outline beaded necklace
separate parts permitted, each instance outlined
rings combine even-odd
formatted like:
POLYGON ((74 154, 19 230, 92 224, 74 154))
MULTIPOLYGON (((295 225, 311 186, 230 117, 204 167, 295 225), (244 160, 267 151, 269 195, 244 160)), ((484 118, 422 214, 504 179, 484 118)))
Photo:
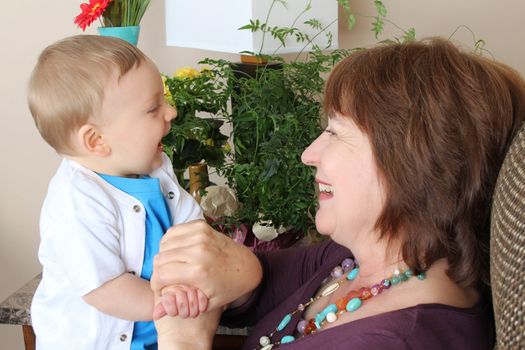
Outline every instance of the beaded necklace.
MULTIPOLYGON (((353 312, 359 309, 362 305, 364 301, 380 294, 385 290, 402 282, 407 281, 410 277, 414 276, 414 272, 410 268, 403 271, 396 269, 393 275, 370 287, 363 287, 358 290, 352 290, 334 303, 330 304, 308 321, 303 319, 298 322, 297 327, 298 333, 302 335, 299 338, 315 333, 327 324, 335 322, 339 316, 347 312, 353 312)), ((299 304, 295 310, 285 315, 274 331, 267 335, 261 337, 258 346, 253 350, 269 350, 276 346, 292 342, 297 339, 291 335, 284 336, 276 342, 272 343, 272 337, 277 333, 282 331, 290 322, 295 314, 302 312, 309 306, 324 297, 331 295, 345 282, 355 280, 359 273, 359 267, 354 260, 347 258, 342 261, 342 263, 334 268, 331 273, 331 278, 336 279, 346 274, 346 277, 328 285, 319 294, 309 299, 305 304, 299 304)), ((424 280, 426 276, 423 272, 416 275, 417 279, 424 280)))

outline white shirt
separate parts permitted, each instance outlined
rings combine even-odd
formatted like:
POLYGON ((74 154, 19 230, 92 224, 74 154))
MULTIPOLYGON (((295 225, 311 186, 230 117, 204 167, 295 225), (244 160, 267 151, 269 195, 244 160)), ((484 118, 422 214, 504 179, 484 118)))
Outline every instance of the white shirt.
MULTIPOLYGON (((103 313, 83 301, 84 295, 126 272, 141 274, 145 242, 145 225, 146 213, 140 201, 112 186, 95 173, 73 161, 64 159, 50 183, 41 214, 40 227, 41 241, 39 249, 39 259, 43 267, 43 276, 33 298, 31 310, 32 325, 35 331, 38 350, 85 349, 95 350, 112 349, 130 349, 134 322, 113 317, 103 313)), ((203 219, 201 208, 188 193, 181 188, 176 181, 169 158, 163 154, 163 165, 149 176, 159 178, 161 190, 166 196, 174 225, 197 219, 203 219)))

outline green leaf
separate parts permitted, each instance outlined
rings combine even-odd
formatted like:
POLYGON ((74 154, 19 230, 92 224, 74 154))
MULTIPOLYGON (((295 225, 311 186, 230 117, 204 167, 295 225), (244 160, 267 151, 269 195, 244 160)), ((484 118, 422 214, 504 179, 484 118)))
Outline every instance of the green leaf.
POLYGON ((276 159, 267 159, 265 163, 263 172, 260 175, 258 179, 259 181, 264 182, 274 175, 277 174, 279 168, 280 162, 280 160, 276 159))
POLYGON ((379 17, 375 17, 375 21, 372 24, 372 32, 374 32, 376 40, 378 37, 382 32, 384 28, 384 21, 379 17))
POLYGON ((350 12, 350 6, 349 2, 351 1, 347 0, 338 0, 339 3, 347 13, 350 12))
POLYGON ((384 17, 388 16, 387 15, 387 10, 383 3, 379 0, 375 0, 374 3, 376 10, 379 16, 384 17))
POLYGON ((304 24, 308 25, 313 28, 316 29, 320 30, 322 29, 322 25, 320 21, 317 19, 310 19, 306 21, 305 20, 304 24))
POLYGON ((250 29, 251 31, 253 27, 254 28, 255 27, 251 24, 246 24, 248 25, 245 25, 237 29, 238 30, 245 30, 250 29))
POLYGON ((349 14, 348 19, 348 27, 349 29, 353 29, 354 25, 355 27, 356 22, 356 18, 354 14, 349 14))
POLYGON ((255 56, 255 53, 252 51, 241 51, 240 54, 244 54, 251 55, 255 56))
POLYGON ((377 43, 380 44, 389 44, 387 45, 399 43, 399 40, 395 39, 397 40, 389 39, 383 39, 385 40, 381 40, 377 43))
POLYGON ((404 42, 408 42, 415 41, 416 39, 416 33, 414 28, 411 28, 404 32, 403 39, 404 42))

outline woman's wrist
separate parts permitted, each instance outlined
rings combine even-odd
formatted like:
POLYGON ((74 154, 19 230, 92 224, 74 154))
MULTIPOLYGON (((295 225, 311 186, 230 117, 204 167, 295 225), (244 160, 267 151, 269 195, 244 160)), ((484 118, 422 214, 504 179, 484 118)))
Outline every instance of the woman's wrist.
POLYGON ((180 335, 175 335, 166 334, 158 336, 158 350, 207 350, 212 349, 212 339, 202 335, 196 335, 192 336, 186 335, 182 336, 180 335))
POLYGON ((195 318, 186 318, 165 316, 160 319, 155 321, 155 326, 157 330, 158 338, 158 350, 210 350, 211 348, 222 310, 213 310, 200 315, 195 318))

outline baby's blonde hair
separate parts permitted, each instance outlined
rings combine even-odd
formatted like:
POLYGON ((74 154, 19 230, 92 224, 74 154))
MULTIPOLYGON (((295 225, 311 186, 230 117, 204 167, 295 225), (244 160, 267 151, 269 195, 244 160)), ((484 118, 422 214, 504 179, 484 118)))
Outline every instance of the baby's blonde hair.
POLYGON ((148 58, 137 48, 121 39, 92 35, 77 35, 59 41, 47 47, 40 55, 30 78, 28 90, 28 104, 36 125, 43 138, 59 153, 67 154, 72 152, 71 136, 76 131, 100 110, 104 96, 104 87, 111 76, 117 72, 119 78, 126 74, 133 66, 138 66, 148 58))

